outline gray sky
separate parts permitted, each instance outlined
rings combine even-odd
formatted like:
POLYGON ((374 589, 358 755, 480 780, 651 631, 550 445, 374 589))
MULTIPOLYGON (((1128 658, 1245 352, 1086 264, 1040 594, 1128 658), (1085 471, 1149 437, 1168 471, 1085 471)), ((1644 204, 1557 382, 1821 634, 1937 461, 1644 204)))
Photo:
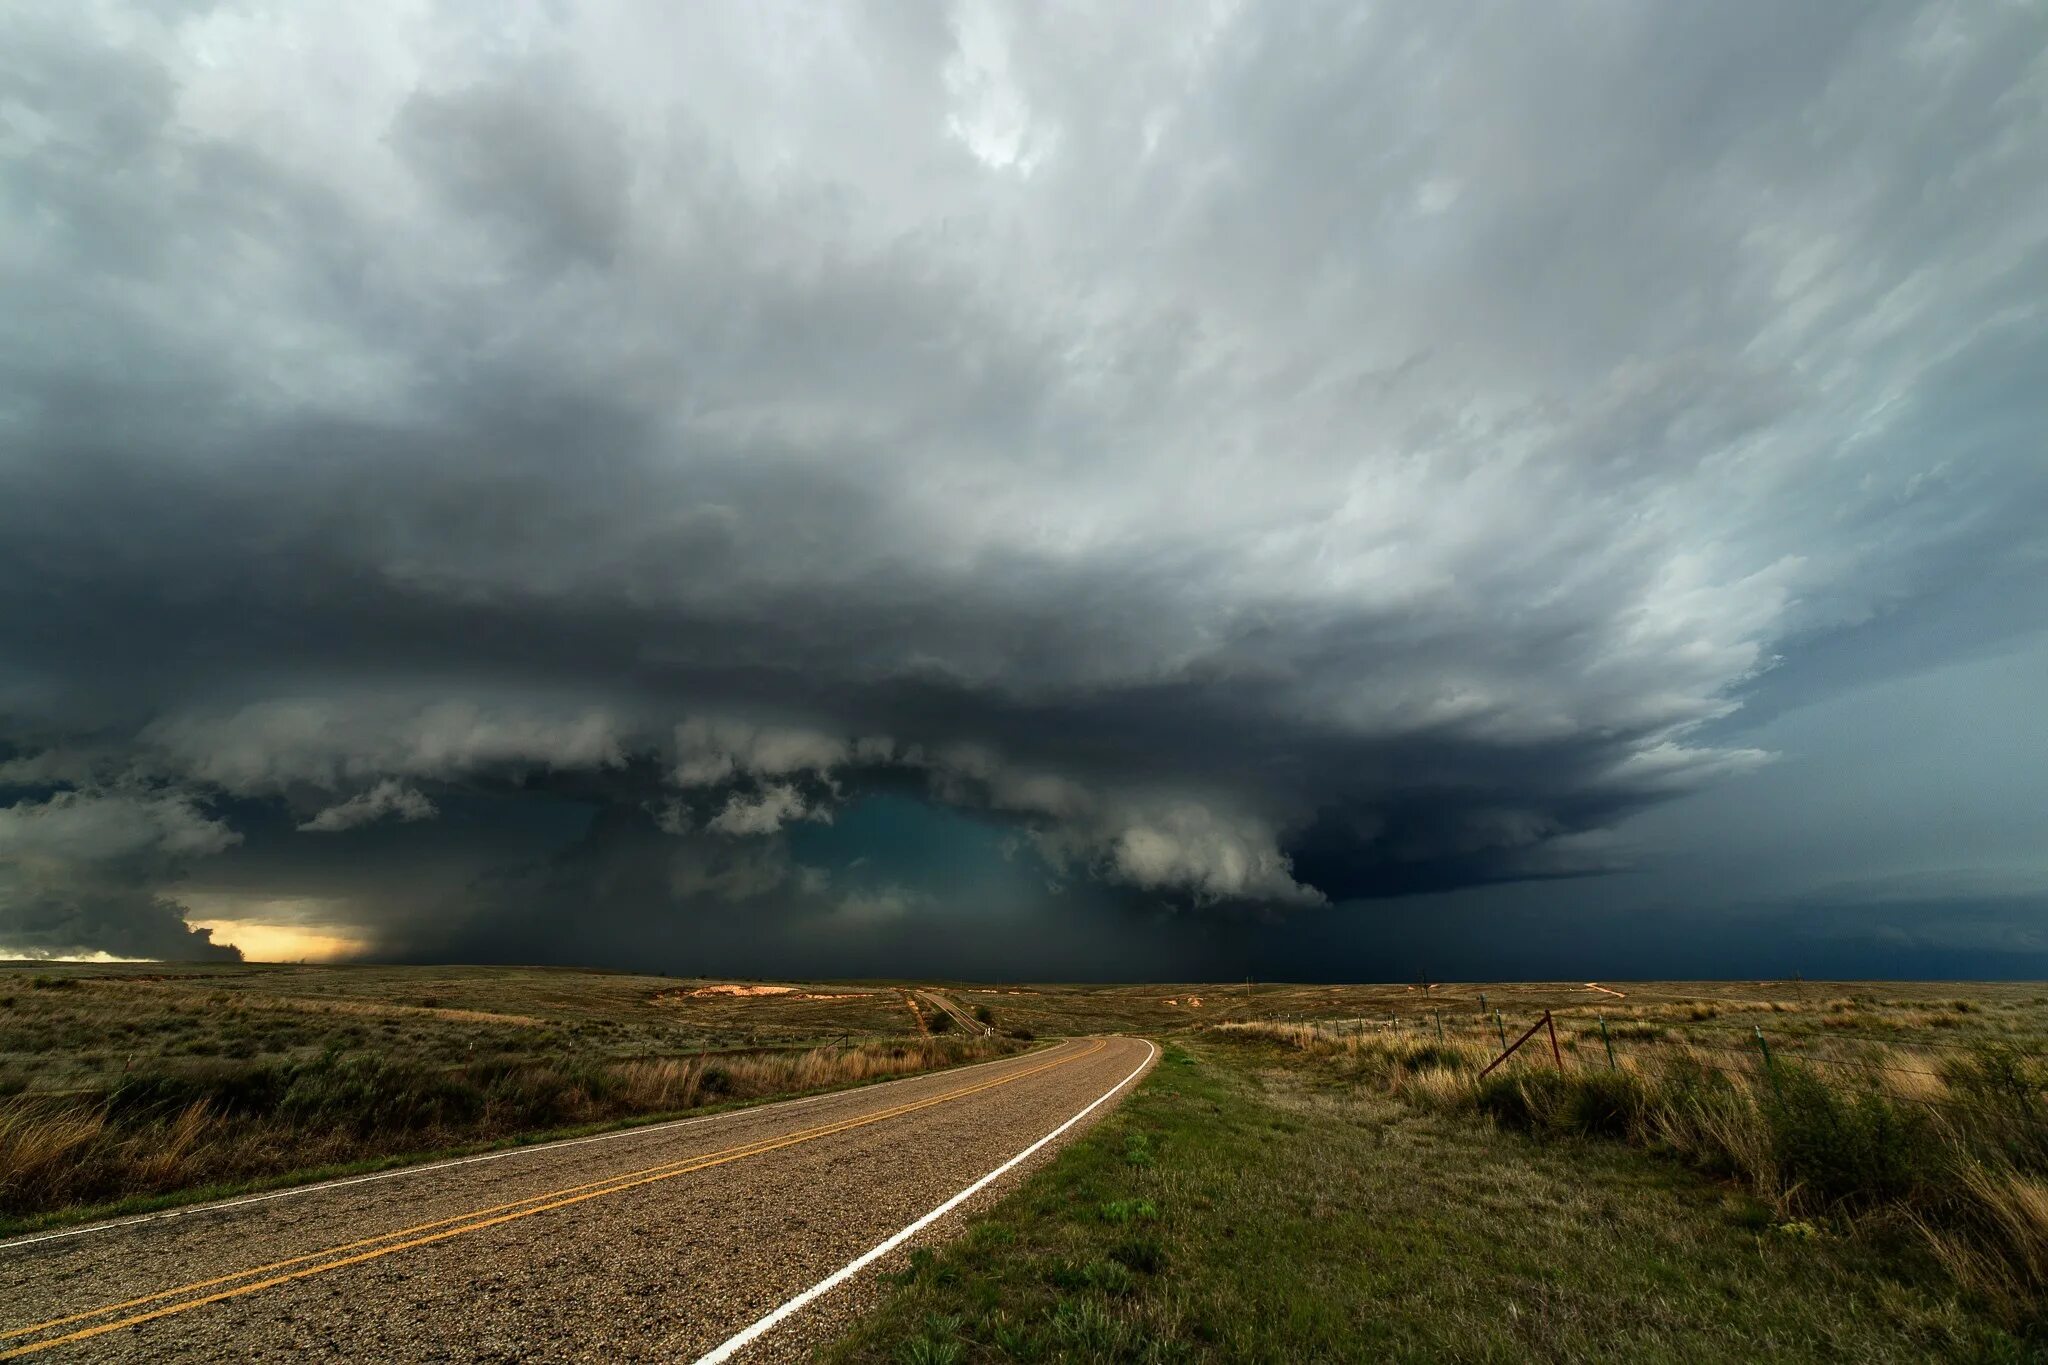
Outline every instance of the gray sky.
POLYGON ((2031 973, 2048 886, 2048 387, 2048 17, 2028 4, 1210 6, 747 4, 26 6, 0 24, 0 951, 43 954, 343 953, 634 962, 684 970, 1336 975, 1576 972, 1581 941, 1641 943, 1602 972, 1766 971, 1732 950, 1764 922, 1809 942, 1807 971, 2031 973))

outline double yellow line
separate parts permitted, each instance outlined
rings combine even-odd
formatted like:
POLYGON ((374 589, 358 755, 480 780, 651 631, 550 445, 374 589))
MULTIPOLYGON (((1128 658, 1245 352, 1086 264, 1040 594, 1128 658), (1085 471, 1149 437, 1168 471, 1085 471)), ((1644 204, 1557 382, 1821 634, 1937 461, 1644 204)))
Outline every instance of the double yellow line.
POLYGON ((878 1123, 1021 1081, 1090 1056, 1108 1045, 1099 1040, 1078 1051, 954 1090, 851 1118, 682 1160, 652 1166, 393 1231, 61 1317, 0 1332, 0 1341, 31 1336, 133 1309, 146 1310, 0 1351, 0 1362, 21 1357, 411 1249, 878 1123))

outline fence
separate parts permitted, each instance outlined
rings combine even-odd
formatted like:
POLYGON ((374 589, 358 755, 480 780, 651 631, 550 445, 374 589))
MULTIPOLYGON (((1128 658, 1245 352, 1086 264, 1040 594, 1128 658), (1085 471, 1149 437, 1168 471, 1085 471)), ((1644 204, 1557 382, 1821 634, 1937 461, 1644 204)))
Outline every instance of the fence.
MULTIPOLYGON (((1594 1016, 1606 1070, 1621 1070, 1623 1058, 1665 1060, 1680 1054, 1690 1064, 1736 1078, 1773 1084, 1781 1062, 1865 1073, 1909 1075, 1945 1083, 1953 1078, 1941 1071, 1858 1057, 1835 1056, 1772 1043, 1760 1024, 1752 1023, 1744 1046, 1732 1046, 1691 1035, 1674 1021, 1665 1025, 1676 1035, 1675 1040, 1658 1040, 1641 1048, 1619 1047, 1602 1010, 1594 1016), (1694 1055, 1703 1052, 1736 1059, 1742 1064, 1713 1061, 1694 1055)), ((1499 1010, 1480 1012, 1479 1027, 1491 1026, 1501 1049, 1473 1078, 1480 1081, 1512 1061, 1524 1060, 1523 1049, 1540 1031, 1548 1037, 1549 1066, 1566 1071, 1568 1058, 1581 1067, 1601 1065, 1578 1057, 1578 1037, 1560 1044, 1553 1010, 1545 1009, 1521 1034, 1510 1041, 1504 1016, 1499 1010)), ((1969 1042, 1935 1039, 1884 1040, 1835 1036, 1824 1041, 1833 1046, 1873 1046, 1909 1051, 1922 1049, 1949 1050, 2037 1063, 2048 1061, 2048 1056, 1995 1038, 1969 1042)), ((1395 1036, 1408 1027, 1442 1043, 1449 1041, 1444 1026, 1447 1011, 1432 1008, 1426 1016, 1410 1015, 1406 1026, 1399 1015, 1389 1014, 1384 1022, 1362 1018, 1326 1021, 1341 1035, 1347 1023, 1362 1033, 1368 1024, 1395 1036)), ((1947 1111, 1987 1113, 1985 1106, 1955 1099, 1905 1094, 1894 1088, 1884 1090, 1885 1099, 1947 1111)), ((1864 1095, 1871 1089, 1808 1073, 1810 1082, 1839 1093, 1864 1095)), ((1718 1029, 1708 1037, 1726 1037, 1718 1029)))

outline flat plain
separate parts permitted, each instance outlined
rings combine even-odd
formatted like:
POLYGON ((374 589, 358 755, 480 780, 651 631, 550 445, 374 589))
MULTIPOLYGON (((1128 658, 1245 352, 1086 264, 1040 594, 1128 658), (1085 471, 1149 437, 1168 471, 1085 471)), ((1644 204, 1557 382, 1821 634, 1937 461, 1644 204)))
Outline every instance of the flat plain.
POLYGON ((957 1236, 887 1264, 875 1306, 821 1356, 865 1360, 1611 1359, 2038 1359, 2048 1352, 2042 1313, 2048 1246, 2048 987, 2033 983, 1669 982, 1066 985, 1037 983, 751 981, 518 968, 26 964, 0 969, 0 1215, 14 1234, 244 1191, 852 1086, 1045 1048, 1057 1040, 1119 1033, 1158 1041, 1166 1057, 1110 1116, 957 1236))

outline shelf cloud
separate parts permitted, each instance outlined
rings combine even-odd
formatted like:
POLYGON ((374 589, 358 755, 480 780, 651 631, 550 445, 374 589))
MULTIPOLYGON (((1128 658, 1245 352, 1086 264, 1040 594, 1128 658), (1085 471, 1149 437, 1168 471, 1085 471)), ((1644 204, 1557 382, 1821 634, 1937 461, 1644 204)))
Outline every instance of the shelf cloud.
POLYGON ((1952 589, 2047 570, 2048 79, 2039 15, 2022 6, 1595 6, 1515 12, 1220 3, 1180 14, 962 5, 547 6, 524 10, 55 6, 0 19, 6 308, 0 332, 0 948, 29 953, 205 954, 175 900, 261 852, 277 876, 349 839, 491 843, 464 812, 554 803, 595 814, 544 850, 513 837, 427 901, 362 889, 356 924, 378 951, 576 951, 573 906, 602 896, 622 922, 697 916, 894 933, 931 909, 929 892, 807 861, 801 845, 873 799, 909 799, 996 828, 1035 877, 1107 915, 1252 916, 1284 935, 1288 915, 1434 890, 1601 875, 1632 865, 1626 820, 1768 767, 1740 708, 1822 643, 1952 589))

